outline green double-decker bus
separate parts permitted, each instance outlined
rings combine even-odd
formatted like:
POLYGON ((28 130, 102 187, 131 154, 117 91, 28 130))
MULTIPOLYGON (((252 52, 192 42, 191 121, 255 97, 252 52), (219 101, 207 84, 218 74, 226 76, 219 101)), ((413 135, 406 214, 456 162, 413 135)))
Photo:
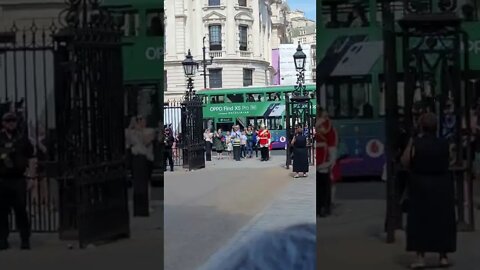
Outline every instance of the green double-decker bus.
MULTIPOLYGON (((212 90, 201 90, 197 92, 203 99, 204 107, 203 112, 204 126, 211 129, 227 131, 231 130, 233 125, 239 125, 244 128, 250 125, 258 127, 262 124, 266 124, 272 135, 272 149, 285 149, 286 145, 286 121, 285 112, 286 106, 285 101, 286 95, 290 94, 294 90, 294 86, 272 86, 270 87, 253 87, 212 90)), ((311 114, 315 115, 316 110, 315 91, 315 85, 307 85, 306 88, 311 95, 313 105, 311 114)))

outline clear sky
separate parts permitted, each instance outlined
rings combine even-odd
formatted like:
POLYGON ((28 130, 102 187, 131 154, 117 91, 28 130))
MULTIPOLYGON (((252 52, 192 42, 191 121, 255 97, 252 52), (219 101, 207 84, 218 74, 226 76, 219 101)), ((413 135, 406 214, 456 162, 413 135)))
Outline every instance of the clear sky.
POLYGON ((305 16, 309 19, 316 21, 316 0, 287 0, 289 7, 293 10, 297 9, 301 10, 305 12, 305 16))

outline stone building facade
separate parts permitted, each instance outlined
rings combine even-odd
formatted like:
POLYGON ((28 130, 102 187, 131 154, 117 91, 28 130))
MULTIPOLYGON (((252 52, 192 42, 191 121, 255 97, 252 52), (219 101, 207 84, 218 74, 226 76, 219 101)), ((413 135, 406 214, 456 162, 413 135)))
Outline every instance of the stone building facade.
MULTIPOLYGON (((194 59, 200 62, 203 58, 203 46, 205 46, 207 59, 213 56, 213 64, 207 67, 206 89, 252 86, 266 86, 272 83, 274 72, 272 65, 272 47, 286 40, 288 31, 282 25, 286 18, 286 12, 284 7, 285 1, 277 0, 165 0, 165 25, 166 29, 165 76, 167 80, 165 95, 166 99, 177 99, 184 93, 186 84, 183 70, 181 63, 185 58, 186 53, 190 49, 194 59)), ((204 80, 201 67, 195 79, 195 89, 204 89, 204 80)))

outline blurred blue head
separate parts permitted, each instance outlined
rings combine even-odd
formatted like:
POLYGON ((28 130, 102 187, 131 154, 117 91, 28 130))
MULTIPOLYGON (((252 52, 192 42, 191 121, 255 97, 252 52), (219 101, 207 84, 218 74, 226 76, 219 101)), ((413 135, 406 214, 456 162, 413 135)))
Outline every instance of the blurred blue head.
POLYGON ((316 270, 316 224, 303 224, 294 226, 278 231, 266 232, 256 239, 245 244, 229 258, 223 261, 224 266, 221 270, 316 270))

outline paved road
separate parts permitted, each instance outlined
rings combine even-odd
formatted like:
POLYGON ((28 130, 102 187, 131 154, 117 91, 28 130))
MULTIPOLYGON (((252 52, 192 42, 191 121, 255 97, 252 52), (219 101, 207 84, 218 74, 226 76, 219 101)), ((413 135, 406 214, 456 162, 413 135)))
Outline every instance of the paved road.
POLYGON ((215 270, 220 269, 228 259, 231 254, 235 252, 244 245, 246 245, 261 234, 267 231, 282 229, 292 225, 309 223, 311 224, 315 223, 315 176, 311 174, 308 178, 304 178, 289 182, 285 189, 276 196, 268 206, 240 230, 236 234, 232 239, 209 259, 207 263, 202 266, 199 270, 215 270))
MULTIPOLYGON (((399 231, 397 235, 397 242, 393 244, 386 244, 383 229, 385 210, 385 183, 349 183, 339 185, 337 195, 339 206, 336 210, 334 216, 326 219, 317 220, 318 230, 318 260, 320 269, 325 270, 377 269, 401 270, 406 268, 413 259, 412 255, 404 252, 405 241, 403 232, 399 231)), ((480 247, 480 232, 460 233, 458 237, 458 252, 450 257, 455 266, 450 269, 471 270, 477 270, 480 263, 479 251, 480 247)), ((480 212, 477 211, 477 225, 480 220, 480 212)), ((438 258, 434 256, 430 258, 434 264, 438 258)))
POLYGON ((32 245, 33 249, 29 251, 22 251, 18 250, 19 242, 17 234, 13 234, 11 238, 12 249, 0 252, 0 269, 11 270, 25 270, 38 269, 61 270, 67 269, 72 270, 102 270, 106 269, 125 270, 139 269, 146 270, 159 270, 163 264, 163 231, 160 229, 163 222, 162 202, 157 201, 152 204, 156 211, 148 218, 131 218, 131 238, 104 245, 88 248, 83 250, 79 250, 75 242, 66 242, 58 240, 58 234, 35 234, 32 238, 32 245), (69 244, 73 246, 73 250, 68 248, 69 244))
POLYGON ((215 160, 207 163, 207 168, 194 172, 179 171, 165 175, 165 270, 191 270, 196 269, 205 263, 211 256, 229 245, 238 233, 259 216, 279 196, 287 189, 292 180, 289 171, 282 167, 285 161, 283 155, 274 155, 269 162, 261 162, 255 159, 249 159, 238 162, 231 160, 215 160))

